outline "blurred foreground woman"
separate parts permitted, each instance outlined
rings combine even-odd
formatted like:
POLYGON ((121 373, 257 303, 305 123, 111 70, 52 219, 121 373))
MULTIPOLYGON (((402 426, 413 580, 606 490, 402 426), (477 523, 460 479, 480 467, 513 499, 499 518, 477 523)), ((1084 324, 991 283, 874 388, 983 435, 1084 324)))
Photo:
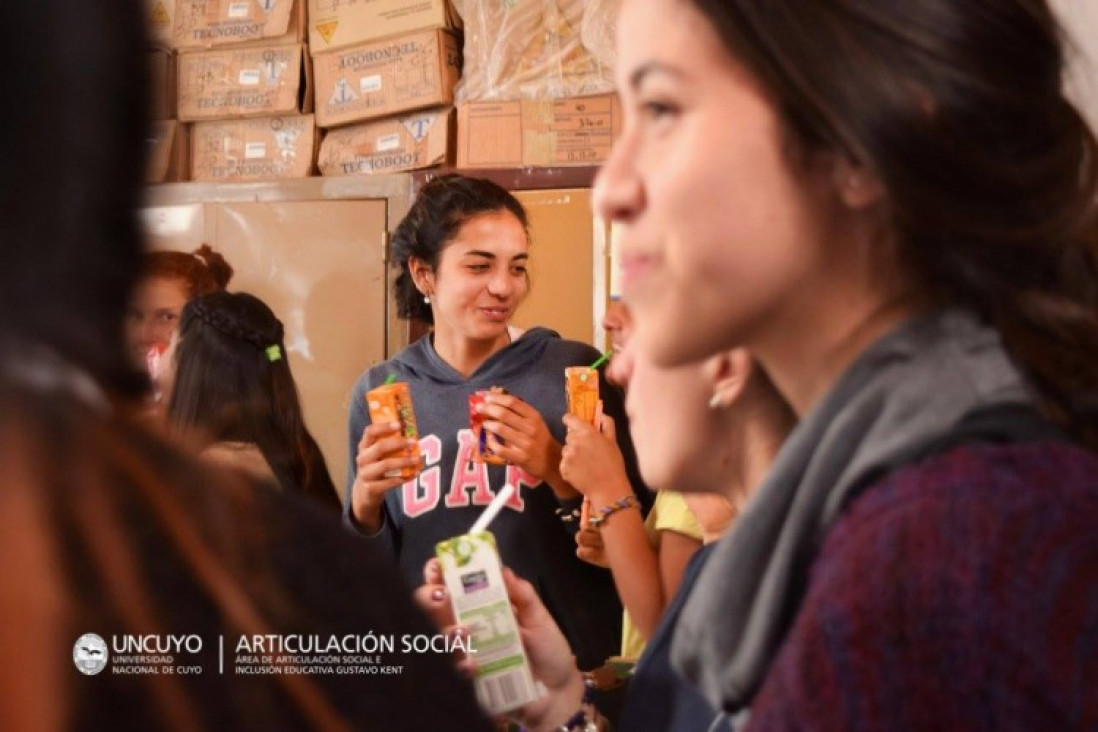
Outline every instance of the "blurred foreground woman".
POLYGON ((637 348, 663 366, 683 364, 733 346, 748 347, 801 418, 766 479, 707 562, 674 630, 674 664, 716 707, 749 729, 1093 729, 1098 723, 1098 531, 1098 274, 1096 239, 1098 149, 1093 135, 1061 90, 1063 55, 1059 29, 1043 0, 722 0, 626 0, 618 24, 618 76, 625 114, 623 133, 597 182, 597 208, 623 230, 624 295, 635 316, 637 348))

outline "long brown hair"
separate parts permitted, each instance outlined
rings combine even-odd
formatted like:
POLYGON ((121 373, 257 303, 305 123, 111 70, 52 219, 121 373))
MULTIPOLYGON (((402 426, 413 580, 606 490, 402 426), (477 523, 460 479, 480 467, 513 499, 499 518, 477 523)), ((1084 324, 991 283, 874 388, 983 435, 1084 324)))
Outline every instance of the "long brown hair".
POLYGON ((202 433, 208 440, 252 443, 258 446, 285 491, 303 493, 339 511, 340 504, 320 449, 305 425, 304 416, 284 344, 284 326, 262 300, 247 293, 217 292, 194 299, 185 306, 180 323, 180 341, 175 353, 176 377, 167 413, 170 421, 184 430, 202 433))
MULTIPOLYGON (((165 589, 192 577, 190 608, 207 601, 218 612, 225 628, 249 635, 270 633, 299 617, 299 605, 282 591, 266 551, 263 525, 235 522, 232 516, 264 514, 249 487, 218 471, 203 472, 188 456, 124 417, 105 420, 97 405, 88 405, 61 389, 45 392, 15 388, 0 378, 0 453, 9 472, 0 495, 4 521, 17 518, 32 521, 30 543, 6 525, 0 535, 1 555, 11 559, 13 577, 26 579, 22 602, 43 612, 44 623, 19 624, 20 633, 42 633, 30 642, 55 646, 57 637, 70 640, 87 631, 141 635, 170 633, 170 615, 161 612, 165 589), (150 572, 149 547, 155 547, 160 574, 150 572), (19 569, 25 566, 49 570, 33 578, 19 569), (187 490, 188 486, 217 484, 216 491, 187 490), (65 445, 65 462, 55 460, 58 443, 65 445)), ((262 712, 253 705, 262 698, 274 709, 288 706, 309 723, 331 728, 343 724, 337 712, 311 678, 279 674, 271 684, 258 684, 248 692, 227 697, 240 719, 262 712)), ((173 729, 199 729, 210 722, 209 711, 193 697, 194 685, 179 677, 159 675, 144 677, 148 709, 128 709, 136 720, 150 714, 173 729)), ((64 687, 34 690, 49 700, 69 727, 99 703, 84 693, 64 694, 64 687)), ((68 677, 51 674, 60 655, 41 669, 46 683, 63 684, 68 677)), ((0 717, 28 708, 34 697, 0 707, 0 717)), ((263 712, 264 724, 278 726, 287 720, 263 712)), ((98 694, 109 695, 108 688, 100 686, 98 694)))
POLYGON ((935 302, 970 307, 998 329, 1006 346, 1031 381, 1048 416, 1090 447, 1098 449, 1098 142, 1080 114, 1063 93, 1064 47, 1062 34, 1045 0, 847 0, 690 0, 715 29, 729 51, 761 82, 782 116, 795 162, 819 153, 838 153, 876 175, 885 188, 885 211, 900 261, 935 302))

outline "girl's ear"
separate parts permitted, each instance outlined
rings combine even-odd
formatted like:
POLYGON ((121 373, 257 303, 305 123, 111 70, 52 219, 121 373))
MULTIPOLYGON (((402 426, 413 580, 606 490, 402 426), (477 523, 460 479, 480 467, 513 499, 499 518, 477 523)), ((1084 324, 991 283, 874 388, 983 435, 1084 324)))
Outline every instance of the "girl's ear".
POLYGON ((872 207, 881 201, 884 195, 884 189, 878 177, 869 169, 851 160, 844 155, 836 159, 833 164, 833 179, 840 198, 851 209, 863 209, 872 207))
POLYGON ((742 348, 737 348, 719 354, 710 358, 703 367, 703 373, 712 386, 712 395, 708 405, 715 410, 732 406, 741 396, 751 375, 752 361, 748 351, 742 348))
POLYGON ((408 265, 411 276, 416 287, 423 295, 428 296, 434 293, 434 272, 430 265, 425 261, 415 256, 408 258, 408 265))

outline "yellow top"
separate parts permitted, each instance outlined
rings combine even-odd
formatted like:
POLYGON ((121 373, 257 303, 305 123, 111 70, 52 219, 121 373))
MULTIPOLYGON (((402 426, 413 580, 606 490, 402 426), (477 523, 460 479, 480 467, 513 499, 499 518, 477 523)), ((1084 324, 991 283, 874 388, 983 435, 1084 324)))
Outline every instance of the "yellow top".
MULTIPOLYGON (((673 531, 702 542, 702 528, 696 517, 691 511, 680 493, 674 491, 660 490, 657 494, 654 504, 645 522, 645 527, 649 542, 659 554, 660 531, 673 531)), ((623 614, 623 627, 621 656, 626 659, 635 660, 641 655, 645 645, 645 640, 632 621, 627 610, 623 614)))

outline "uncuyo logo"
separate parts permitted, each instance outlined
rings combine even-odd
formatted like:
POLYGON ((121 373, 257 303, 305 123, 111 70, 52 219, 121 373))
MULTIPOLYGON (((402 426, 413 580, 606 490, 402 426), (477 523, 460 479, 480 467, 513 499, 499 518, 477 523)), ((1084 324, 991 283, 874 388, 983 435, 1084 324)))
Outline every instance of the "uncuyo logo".
POLYGON ((99 673, 106 667, 109 656, 108 646, 102 637, 93 633, 88 633, 79 637, 73 647, 73 660, 76 667, 80 672, 86 675, 95 675, 99 673))

